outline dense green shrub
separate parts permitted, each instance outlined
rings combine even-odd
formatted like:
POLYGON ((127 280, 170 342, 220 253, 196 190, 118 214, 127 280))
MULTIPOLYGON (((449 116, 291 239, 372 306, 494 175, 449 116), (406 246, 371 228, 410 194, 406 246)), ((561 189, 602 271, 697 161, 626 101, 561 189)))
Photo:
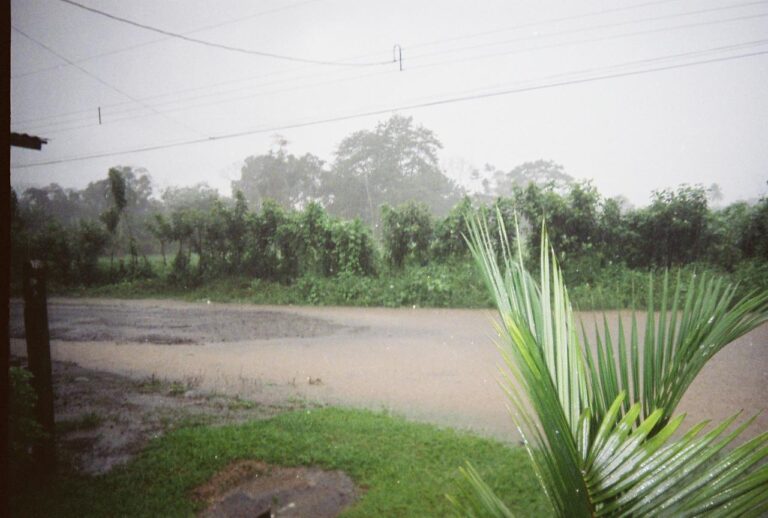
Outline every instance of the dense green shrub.
MULTIPOLYGON (((135 206, 141 198, 144 209, 153 205, 144 198, 152 190, 123 169, 81 195, 93 197, 92 220, 69 219, 67 226, 51 218, 47 209, 75 204, 79 196, 54 188, 28 190, 20 201, 12 192, 12 236, 11 259, 14 292, 19 292, 22 259, 34 257, 48 262, 49 284, 55 288, 111 283, 126 286, 150 285, 139 280, 160 279, 170 290, 191 289, 240 276, 289 286, 299 280, 311 299, 325 302, 394 305, 441 305, 457 297, 444 291, 440 267, 452 272, 446 285, 455 286, 456 265, 469 263, 465 240, 467 216, 479 213, 487 223, 494 251, 501 252, 501 238, 521 249, 525 263, 534 273, 539 264, 542 219, 547 222, 549 236, 575 298, 589 307, 624 307, 630 304, 631 283, 648 271, 671 267, 688 271, 714 269, 743 280, 742 287, 762 285, 768 251, 768 197, 753 205, 739 202, 718 210, 709 208, 706 189, 698 185, 654 192, 650 206, 632 210, 620 198, 603 199, 590 183, 511 183, 499 199, 465 198, 442 219, 434 220, 425 205, 412 201, 398 206, 382 208, 381 240, 375 240, 371 227, 358 220, 340 219, 326 213, 327 199, 302 197, 303 210, 288 209, 262 196, 255 212, 239 192, 231 200, 193 188, 182 196, 167 191, 165 212, 146 213, 140 221, 135 206), (151 234, 164 260, 152 264, 140 251, 148 246, 140 236, 151 234), (403 281, 403 288, 376 291, 379 285, 396 285, 403 281), (333 279, 341 289, 326 288, 326 279, 333 279), (431 270, 436 274, 420 277, 410 272, 431 270), (107 249, 120 252, 99 261, 107 249), (516 222, 523 238, 515 243, 516 222), (383 278, 367 281, 362 277, 378 275, 383 278)), ((294 289, 287 299, 298 295, 294 289)))
POLYGON ((752 291, 764 291, 768 290, 768 263, 759 259, 751 259, 738 264, 734 269, 733 277, 735 281, 739 283, 739 295, 743 296, 752 291))
POLYGON ((488 293, 484 290, 474 266, 466 261, 447 264, 430 264, 426 266, 407 265, 396 274, 384 275, 377 277, 356 275, 346 272, 332 278, 313 276, 302 276, 296 283, 296 302, 320 305, 343 305, 401 307, 488 307, 491 302, 488 293))
POLYGON ((630 220, 630 227, 636 232, 638 239, 635 240, 634 255, 628 258, 628 264, 639 267, 683 265, 703 258, 708 243, 707 226, 708 210, 706 192, 702 187, 694 187, 683 185, 676 191, 668 190, 654 191, 651 205, 635 212, 630 220))
POLYGON ((334 220, 328 222, 324 252, 324 274, 328 276, 339 274, 370 275, 374 274, 376 270, 375 264, 376 258, 374 243, 370 230, 358 219, 350 221, 334 220))
POLYGON ((768 261, 768 196, 762 198, 751 212, 747 226, 744 231, 740 245, 745 257, 759 259, 763 261, 768 261))
POLYGON ((456 258, 468 258, 469 250, 464 237, 468 234, 467 222, 467 218, 471 216, 475 210, 469 197, 464 197, 462 201, 452 208, 448 215, 443 219, 438 221, 435 226, 432 247, 432 256, 435 260, 440 261, 456 258))
POLYGON ((432 218, 428 208, 425 204, 412 201, 394 208, 384 204, 382 209, 383 244, 386 258, 391 266, 395 268, 402 268, 406 260, 411 258, 419 264, 424 264, 428 260, 433 227, 432 218))

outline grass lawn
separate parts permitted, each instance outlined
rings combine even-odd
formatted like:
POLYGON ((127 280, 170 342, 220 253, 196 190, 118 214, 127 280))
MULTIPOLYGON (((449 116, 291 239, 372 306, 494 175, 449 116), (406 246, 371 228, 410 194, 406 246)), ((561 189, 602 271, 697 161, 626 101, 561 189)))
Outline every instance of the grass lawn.
POLYGON ((373 412, 328 408, 287 413, 270 420, 225 427, 198 427, 178 430, 151 442, 145 451, 128 464, 100 477, 83 477, 63 472, 58 480, 41 490, 22 485, 13 491, 12 514, 16 516, 188 516, 199 510, 190 498, 191 491, 229 463, 239 459, 256 459, 288 466, 304 465, 345 471, 364 492, 363 497, 342 515, 346 517, 413 516, 418 517, 451 515, 452 509, 444 494, 453 492, 461 478, 457 469, 469 460, 516 514, 523 516, 545 516, 551 514, 523 449, 506 447, 501 443, 373 412))

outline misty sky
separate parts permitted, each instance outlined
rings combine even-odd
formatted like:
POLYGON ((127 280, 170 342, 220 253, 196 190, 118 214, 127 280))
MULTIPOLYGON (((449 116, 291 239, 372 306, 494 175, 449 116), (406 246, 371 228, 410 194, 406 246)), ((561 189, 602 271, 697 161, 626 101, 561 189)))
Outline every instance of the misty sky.
POLYGON ((651 190, 685 183, 720 184, 726 202, 766 195, 768 177, 768 1, 585 1, 307 0, 220 1, 78 0, 82 4, 152 27, 231 47, 335 64, 310 64, 220 49, 150 32, 56 0, 12 0, 12 131, 30 133, 51 139, 41 152, 12 148, 12 183, 17 188, 54 182, 77 189, 106 176, 109 166, 124 165, 146 168, 159 187, 207 182, 227 195, 245 156, 267 153, 280 133, 293 154, 314 153, 330 163, 336 146, 345 136, 399 113, 434 131, 444 146, 440 159, 448 175, 466 184, 471 170, 489 163, 504 170, 538 158, 558 161, 572 177, 593 179, 601 194, 626 196, 634 205, 646 205, 651 190), (404 71, 391 62, 395 43, 402 47, 404 71), (192 141, 199 143, 142 152, 119 152, 192 141), (314 122, 372 112, 378 114, 319 124, 314 122), (418 108, 407 108, 442 100, 450 102, 418 108), (454 100, 503 92, 510 93, 459 101, 454 100), (59 162, 31 167, 13 167, 40 162, 59 162), (109 155, 85 160, 70 160, 94 155, 109 155), (665 68, 636 76, 633 72, 665 68), (235 138, 210 139, 243 133, 235 138))

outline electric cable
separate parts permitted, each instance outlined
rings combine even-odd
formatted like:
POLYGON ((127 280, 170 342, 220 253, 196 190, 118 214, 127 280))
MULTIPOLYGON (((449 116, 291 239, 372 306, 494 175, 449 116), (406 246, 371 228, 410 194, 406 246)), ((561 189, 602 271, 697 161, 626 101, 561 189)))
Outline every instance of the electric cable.
POLYGON ((223 50, 245 54, 282 60, 318 65, 335 66, 358 67, 380 66, 384 65, 393 64, 393 60, 380 61, 363 63, 353 63, 336 61, 318 60, 285 55, 267 52, 227 45, 191 37, 182 34, 169 31, 114 15, 85 5, 72 0, 58 0, 62 2, 116 21, 174 38, 180 39, 189 42, 223 50))
MULTIPOLYGON (((479 94, 454 97, 367 111, 297 123, 280 125, 237 132, 200 139, 173 142, 130 149, 35 162, 26 164, 12 164, 11 169, 20 169, 101 158, 153 151, 237 138, 251 135, 319 125, 390 113, 401 110, 412 110, 503 96, 525 92, 593 82, 617 78, 635 76, 670 70, 686 68, 708 64, 760 56, 768 54, 768 50, 759 51, 649 68, 631 71, 610 73, 585 78, 564 80, 479 94)), ((665 60, 672 57, 666 55, 665 60)))
MULTIPOLYGON (((214 106, 314 87, 370 77, 393 72, 387 71, 310 83, 303 83, 297 86, 269 91, 262 91, 239 97, 220 99, 215 101, 192 104, 186 104, 199 98, 205 98, 211 95, 222 95, 223 93, 205 95, 182 100, 176 99, 153 105, 166 107, 175 103, 183 103, 179 106, 163 110, 167 112, 175 112, 214 106)), ((457 63, 499 55, 507 55, 568 46, 576 44, 589 43, 665 31, 741 20, 742 17, 722 20, 682 25, 668 28, 647 30, 595 38, 585 39, 511 50, 498 54, 475 56, 457 60, 450 60, 413 66, 410 70, 421 70, 447 63, 457 63)), ((28 130, 51 134, 57 134, 95 126, 97 123, 76 124, 87 119, 80 119, 76 121, 65 121, 33 126, 28 130), (69 125, 62 128, 56 127, 60 125, 69 125)), ((119 114, 117 118, 110 119, 108 124, 141 118, 148 115, 140 113, 134 113, 138 108, 132 107, 119 114)), ((738 44, 734 46, 720 47, 725 50, 733 50, 742 48, 744 44, 738 44)), ((698 55, 698 51, 684 55, 698 55)), ((758 16, 766 17, 768 13, 764 13, 758 16)), ((755 45, 753 41, 746 45, 755 45)))
MULTIPOLYGON (((537 36, 537 38, 561 36, 567 34, 614 27, 651 21, 658 21, 667 19, 699 14, 765 3, 767 0, 761 0, 708 9, 691 11, 664 16, 626 21, 589 27, 537 36)), ((595 11, 578 15, 528 23, 496 30, 466 35, 456 38, 450 38, 446 40, 438 40, 425 44, 409 46, 409 49, 416 48, 442 41, 451 41, 457 39, 464 39, 476 36, 499 32, 503 32, 536 25, 541 25, 551 21, 559 21, 577 19, 592 16, 659 4, 675 2, 680 0, 657 0, 650 2, 601 11, 595 11)), ((464 50, 487 46, 492 46, 521 41, 531 40, 530 36, 499 42, 493 42, 465 47, 459 47, 453 49, 409 56, 409 61, 418 60, 425 56, 432 56, 444 54, 452 54, 464 50)), ((61 114, 22 120, 14 122, 20 124, 80 114, 87 114, 87 117, 79 117, 74 120, 51 123, 56 125, 84 121, 90 118, 94 110, 90 109, 61 114)), ((717 20, 684 25, 670 28, 653 29, 634 33, 629 35, 647 34, 680 28, 694 27, 701 25, 708 25, 758 17, 763 15, 748 17, 743 17, 721 20, 717 20)), ((194 91, 229 83, 229 81, 206 86, 152 96, 143 98, 143 100, 172 95, 176 96, 187 91, 194 91)), ((491 57, 520 52, 512 51, 493 54, 480 55, 479 58, 491 57)), ((539 46, 532 50, 543 48, 554 48, 562 45, 560 44, 545 46, 539 46)), ((113 103, 102 108, 108 108, 129 103, 113 103)), ((297 77, 297 80, 315 76, 311 74, 297 77)), ((602 38, 590 40, 584 40, 581 42, 604 41, 602 38)), ((356 56, 346 59, 352 59, 371 56, 369 55, 356 56)), ((417 68, 432 67, 433 63, 427 65, 417 66, 417 68)), ((438 64, 449 63, 449 60, 438 62, 438 64)), ((225 22, 214 25, 219 26, 230 22, 225 22)), ((292 70, 303 70, 302 66, 292 70)), ((471 58, 460 60, 465 63, 471 58)), ((613 35, 604 39, 614 39, 613 35)), ((617 39, 625 35, 616 35, 617 39)), ((290 79, 277 82, 291 81, 290 79)), ((240 80, 235 80, 234 82, 240 82, 240 80)), ((221 95, 218 93, 210 95, 221 95)))
MULTIPOLYGON (((490 32, 501 32, 518 28, 554 22, 564 21, 641 8, 654 5, 678 2, 683 0, 657 0, 619 8, 605 9, 571 16, 533 22, 520 26, 498 29, 490 32)), ((202 27, 183 33, 185 35, 204 31, 268 14, 281 11, 305 4, 323 0, 306 0, 294 4, 257 13, 241 18, 202 27)), ((166 41, 170 38, 165 37, 89 56, 74 61, 80 63, 133 50, 142 47, 166 41)), ((10 76, 13 79, 17 79, 59 69, 59 65, 10 76)), ((419 48, 423 46, 428 46, 441 42, 474 37, 475 33, 443 40, 438 40, 417 44, 408 48, 419 48)), ((344 59, 356 59, 378 55, 370 53, 350 57, 344 59)), ((299 70, 295 68, 290 71, 299 70)))
MULTIPOLYGON (((323 1, 324 0, 304 0, 296 3, 259 12, 236 19, 227 20, 222 22, 207 25, 182 33, 186 35, 206 31, 224 26, 242 22, 248 20, 270 14, 290 9, 302 5, 323 1)), ((124 47, 85 57, 74 61, 79 64, 101 58, 110 56, 167 41, 170 37, 164 37, 124 47)), ((46 72, 53 70, 60 69, 63 65, 57 65, 11 76, 11 79, 18 79, 46 72)))
POLYGON ((694 28, 738 21, 744 21, 768 17, 768 13, 759 13, 751 15, 703 22, 692 23, 669 27, 654 29, 650 29, 628 33, 575 40, 515 49, 483 54, 476 54, 461 58, 455 58, 444 60, 413 66, 409 66, 407 70, 419 70, 446 64, 460 64, 478 60, 523 53, 535 50, 545 50, 570 46, 576 44, 583 44, 594 43, 630 37, 654 34, 674 30, 694 28))
MULTIPOLYGON (((751 2, 718 8, 700 10, 646 18, 578 28, 547 34, 537 34, 534 38, 547 38, 563 36, 596 30, 607 29, 629 25, 634 25, 649 22, 665 21, 671 19, 702 14, 747 6, 768 4, 767 0, 762 0, 755 2, 751 2)), ((490 42, 420 54, 409 55, 409 59, 418 58, 480 48, 530 40, 531 36, 522 37, 495 42, 490 42)), ((766 15, 758 13, 725 19, 720 19, 698 22, 676 26, 678 28, 709 25, 734 21, 748 20, 766 15)), ((648 29, 649 33, 666 30, 666 28, 658 28, 656 29, 648 29)))
MULTIPOLYGON (((762 39, 720 47, 693 51, 672 55, 647 58, 611 65, 607 67, 595 67, 550 75, 542 79, 535 79, 514 83, 520 86, 536 84, 542 80, 555 80, 559 79, 576 80, 590 74, 618 71, 623 69, 645 65, 668 62, 682 58, 688 58, 710 56, 724 52, 732 52, 738 50, 743 50, 768 45, 768 39, 762 39)), ((498 84, 451 93, 452 96, 461 96, 484 92, 501 88, 509 88, 509 83, 498 84)))
POLYGON ((70 64, 89 77, 97 81, 108 88, 133 101, 144 106, 148 109, 172 122, 177 125, 182 127, 200 136, 204 136, 204 134, 188 125, 170 117, 150 106, 135 98, 126 92, 118 88, 82 67, 76 64, 50 47, 39 41, 23 31, 14 25, 12 25, 12 29, 26 38, 35 43, 60 59, 70 64))

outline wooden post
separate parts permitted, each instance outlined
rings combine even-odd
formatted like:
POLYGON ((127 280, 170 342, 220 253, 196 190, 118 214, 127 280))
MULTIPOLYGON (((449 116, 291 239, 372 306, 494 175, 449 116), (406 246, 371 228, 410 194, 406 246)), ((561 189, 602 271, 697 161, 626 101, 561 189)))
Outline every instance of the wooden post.
POLYGON ((33 376, 32 385, 37 395, 36 416, 46 436, 32 451, 40 474, 44 477, 53 474, 56 468, 55 433, 54 420, 52 374, 46 294, 45 271, 42 261, 32 260, 24 263, 23 281, 24 301, 24 315, 28 362, 28 367, 33 376))
MULTIPOLYGON (((10 378, 9 374, 10 360, 9 317, 10 275, 10 261, 3 260, 4 265, 0 270, 0 306, 2 310, 0 317, 0 386, 0 516, 10 516, 8 491, 9 483, 9 406, 10 378)), ((3 145, 0 155, 0 246, 5 251, 9 251, 11 242, 10 231, 11 221, 10 198, 10 149, 3 145)), ((6 42, 10 42, 11 30, 10 16, 11 12, 11 2, 4 2, 0 8, 0 29, 6 42)), ((10 73, 5 73, 0 81, 0 95, 5 99, 10 99, 10 73)), ((0 54, 0 65, 2 69, 10 71, 10 44, 6 44, 0 54)), ((0 115, 10 134, 10 103, 5 101, 0 106, 0 115)), ((10 253, 4 253, 3 257, 10 257, 10 253)))

